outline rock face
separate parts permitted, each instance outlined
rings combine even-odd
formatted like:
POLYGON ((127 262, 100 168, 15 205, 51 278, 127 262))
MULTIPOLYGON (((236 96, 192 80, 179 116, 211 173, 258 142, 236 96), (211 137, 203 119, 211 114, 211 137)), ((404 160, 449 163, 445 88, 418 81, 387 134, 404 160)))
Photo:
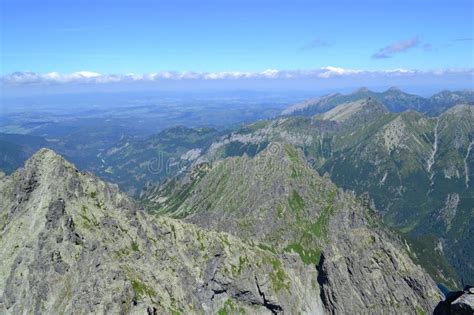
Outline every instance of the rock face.
POLYGON ((252 158, 246 156, 229 158, 212 163, 198 166, 183 180, 172 180, 162 186, 147 192, 144 202, 147 207, 158 213, 178 217, 210 230, 224 231, 260 246, 270 252, 297 254, 301 262, 318 270, 317 275, 312 280, 320 289, 320 294, 326 312, 336 314, 364 314, 432 312, 441 297, 436 285, 426 273, 410 259, 409 252, 398 237, 381 225, 367 205, 352 194, 339 189, 327 178, 320 176, 306 164, 302 152, 287 144, 271 142, 265 149, 252 158))
POLYGON ((445 301, 439 303, 434 312, 434 315, 452 315, 450 314, 469 315, 474 314, 474 287, 470 286, 466 286, 463 291, 454 292, 450 292, 447 297, 445 301))
POLYGON ((157 218, 140 211, 126 195, 118 191, 117 186, 106 184, 89 174, 80 172, 52 151, 44 149, 33 155, 24 168, 0 180, 0 314, 79 314, 94 313, 121 314, 125 313, 148 314, 232 313, 243 312, 254 314, 297 313, 319 314, 323 312, 319 287, 313 280, 317 278, 316 269, 301 262, 296 255, 272 253, 228 234, 203 230, 195 226, 168 218, 157 218))

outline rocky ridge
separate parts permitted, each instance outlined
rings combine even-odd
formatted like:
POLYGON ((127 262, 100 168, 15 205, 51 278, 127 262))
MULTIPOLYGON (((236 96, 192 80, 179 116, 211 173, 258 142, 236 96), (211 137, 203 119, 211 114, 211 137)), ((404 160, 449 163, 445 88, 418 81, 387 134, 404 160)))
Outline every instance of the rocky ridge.
POLYGON ((114 185, 106 184, 90 174, 80 172, 72 165, 50 150, 43 149, 30 158, 24 168, 0 180, 0 255, 2 262, 0 269, 0 313, 7 314, 29 313, 42 314, 129 313, 133 314, 245 312, 255 314, 293 313, 297 312, 319 314, 323 312, 319 289, 311 280, 316 277, 316 270, 300 262, 295 255, 278 255, 244 242, 228 234, 202 230, 195 226, 165 217, 156 218, 138 209, 134 203, 114 185))
POLYGON ((377 314, 384 312, 411 313, 417 311, 431 312, 441 297, 432 279, 418 266, 411 261, 409 251, 398 237, 381 225, 371 208, 351 193, 338 189, 329 179, 320 176, 306 164, 302 152, 285 143, 271 143, 254 157, 233 157, 198 166, 182 180, 175 179, 148 191, 144 198, 144 203, 150 211, 184 219, 209 230, 225 231, 274 253, 297 253, 302 262, 319 270, 317 278, 311 279, 321 287, 321 297, 327 313, 364 313, 377 314))

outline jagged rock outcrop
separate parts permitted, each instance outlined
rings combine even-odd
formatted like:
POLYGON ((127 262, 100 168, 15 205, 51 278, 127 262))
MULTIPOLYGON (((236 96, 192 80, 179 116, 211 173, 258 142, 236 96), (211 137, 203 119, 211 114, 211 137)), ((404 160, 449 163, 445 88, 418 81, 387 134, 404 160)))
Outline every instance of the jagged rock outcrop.
POLYGON ((168 218, 156 218, 138 209, 133 202, 114 185, 106 184, 90 174, 80 172, 52 151, 44 149, 34 155, 23 168, 9 176, 0 179, 0 314, 79 314, 94 313, 121 314, 125 313, 146 314, 241 312, 268 314, 301 312, 311 314, 323 313, 318 286, 312 282, 317 273, 315 269, 300 262, 295 255, 279 255, 246 243, 228 234, 202 230, 192 225, 168 218))
POLYGON ((436 285, 426 273, 410 259, 409 250, 396 235, 380 224, 374 213, 351 193, 339 189, 327 178, 320 176, 306 164, 301 152, 289 145, 280 143, 270 143, 267 148, 252 158, 246 156, 229 158, 199 166, 183 180, 172 180, 160 187, 148 191, 144 201, 148 208, 158 213, 183 218, 188 221, 211 230, 225 231, 246 240, 258 243, 260 247, 275 253, 297 253, 301 261, 318 270, 318 276, 312 279, 320 288, 326 312, 336 314, 364 314, 432 312, 441 297, 436 285))
POLYGON ((463 291, 450 292, 447 296, 445 301, 440 302, 434 311, 434 315, 470 315, 474 314, 474 286, 466 286, 463 291))

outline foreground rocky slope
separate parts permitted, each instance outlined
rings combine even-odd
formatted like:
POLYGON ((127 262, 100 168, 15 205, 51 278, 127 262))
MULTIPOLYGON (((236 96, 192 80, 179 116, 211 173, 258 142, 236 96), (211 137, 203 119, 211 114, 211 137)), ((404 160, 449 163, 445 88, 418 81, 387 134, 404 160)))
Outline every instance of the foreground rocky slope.
MULTIPOLYGON (((0 257, 2 261, 0 268, 0 314, 46 314, 127 313, 146 314, 233 313, 237 312, 258 313, 319 313, 323 312, 319 287, 316 282, 317 270, 301 263, 295 254, 278 255, 241 241, 228 234, 201 230, 195 226, 167 218, 155 218, 137 209, 127 196, 119 191, 115 185, 109 185, 86 173, 82 173, 52 151, 44 149, 34 155, 23 168, 9 176, 0 178, 0 257)), ((431 306, 417 295, 413 299, 419 302, 421 307, 431 306)))
POLYGON ((303 263, 318 270, 317 278, 311 280, 321 288, 321 298, 327 312, 340 314, 355 313, 366 313, 379 314, 385 312, 400 313, 431 312, 440 298, 436 285, 426 273, 409 258, 409 251, 397 236, 382 226, 367 205, 352 194, 339 189, 327 178, 323 178, 307 165, 301 152, 285 143, 270 143, 267 147, 252 158, 247 156, 227 158, 208 164, 200 164, 182 180, 174 179, 161 186, 149 188, 143 198, 145 205, 153 212, 182 218, 210 230, 225 231, 254 243, 272 253, 297 253, 303 263))

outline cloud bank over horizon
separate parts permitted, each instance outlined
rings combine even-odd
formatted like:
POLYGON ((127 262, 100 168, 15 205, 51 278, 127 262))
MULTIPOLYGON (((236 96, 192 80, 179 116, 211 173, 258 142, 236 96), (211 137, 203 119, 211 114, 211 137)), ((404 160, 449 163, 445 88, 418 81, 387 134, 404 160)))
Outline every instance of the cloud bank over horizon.
POLYGON ((130 73, 124 74, 103 74, 91 71, 80 71, 67 74, 63 74, 56 72, 41 73, 31 72, 16 72, 0 77, 0 83, 5 86, 51 85, 64 84, 99 84, 166 81, 195 80, 214 81, 221 80, 270 79, 288 80, 307 79, 328 79, 342 77, 356 78, 361 77, 382 78, 427 76, 433 76, 458 75, 474 77, 474 68, 460 68, 427 70, 407 69, 365 70, 328 66, 316 69, 308 70, 284 70, 268 69, 261 72, 239 71, 202 72, 188 71, 164 71, 141 74, 130 73))
POLYGON ((120 74, 107 74, 91 71, 81 71, 70 73, 50 72, 46 73, 26 72, 16 72, 0 77, 0 97, 16 97, 57 94, 127 92, 203 92, 208 93, 237 91, 241 90, 250 91, 284 92, 303 91, 314 93, 322 93, 352 89, 364 86, 376 89, 396 86, 415 93, 422 93, 427 94, 446 89, 458 90, 474 88, 474 68, 453 68, 429 70, 406 69, 366 70, 329 66, 308 70, 284 70, 268 69, 260 72, 240 71, 205 72, 189 71, 164 71, 139 74, 134 73, 120 74))

